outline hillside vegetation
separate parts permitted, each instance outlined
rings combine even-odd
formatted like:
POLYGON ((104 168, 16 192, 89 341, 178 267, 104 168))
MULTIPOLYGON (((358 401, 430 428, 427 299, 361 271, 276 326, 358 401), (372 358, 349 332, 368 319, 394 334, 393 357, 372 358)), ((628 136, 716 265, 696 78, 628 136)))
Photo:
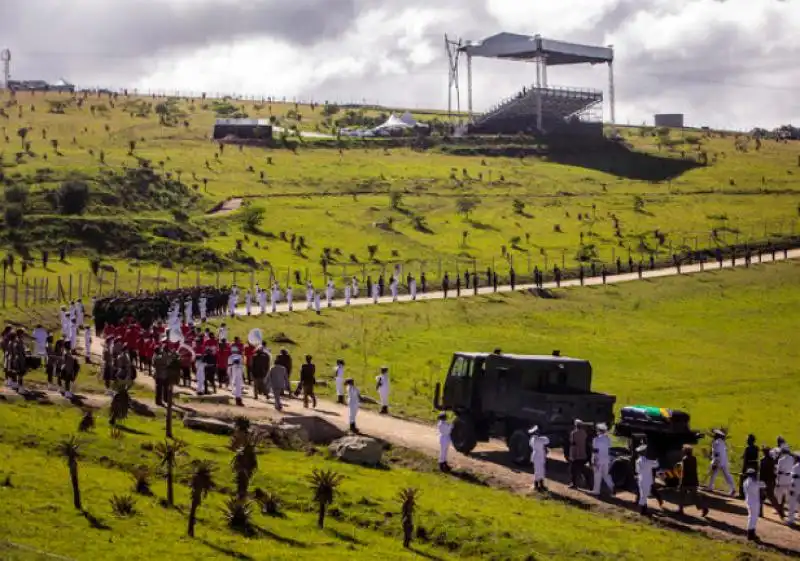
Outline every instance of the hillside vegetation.
MULTIPOLYGON (((32 279, 89 272, 90 262, 99 260, 117 271, 119 289, 173 285, 179 269, 187 279, 231 283, 233 269, 241 276, 252 270, 263 284, 274 274, 284 283, 296 271, 320 283, 324 269, 334 276, 377 274, 393 262, 405 263, 416 275, 423 269, 432 280, 447 271, 493 267, 505 276, 511 266, 523 274, 534 268, 632 259, 669 259, 673 253, 797 234, 800 189, 797 145, 716 133, 623 128, 625 148, 558 150, 513 138, 467 139, 460 144, 446 143, 437 135, 428 139, 316 140, 277 133, 273 147, 222 145, 209 141, 214 117, 240 115, 270 119, 286 130, 327 131, 337 122, 368 125, 381 118, 379 110, 231 100, 174 99, 111 95, 19 94, 12 99, 5 92, 0 99, 0 172, 5 194, 0 202, 4 224, 0 242, 16 259, 12 275, 19 273, 22 259, 32 279), (209 216, 222 200, 243 199, 242 210, 209 216), (50 257, 45 271, 41 252, 54 256, 66 246, 65 263, 50 257)), ((441 115, 416 115, 439 129, 441 115)))
POLYGON ((47 558, 129 560, 184 557, 195 559, 397 559, 473 559, 504 560, 616 558, 633 560, 652 555, 681 558, 700 556, 722 560, 778 558, 741 544, 723 543, 694 535, 676 533, 622 514, 597 515, 553 500, 519 496, 435 473, 431 461, 400 450, 390 451, 386 465, 377 470, 327 460, 321 451, 282 449, 268 441, 256 448, 256 469, 248 484, 252 497, 259 488, 278 502, 276 515, 262 514, 259 504, 253 503, 247 531, 232 529, 226 519, 227 502, 236 490, 229 439, 177 429, 176 435, 185 445, 176 457, 174 508, 166 504, 165 468, 158 455, 164 448, 164 419, 128 418, 120 430, 109 432, 106 414, 96 414, 96 429, 78 436, 77 475, 83 509, 74 509, 68 464, 61 452, 81 419, 80 409, 69 406, 18 402, 0 406, 0 555, 3 559, 36 560, 47 558), (314 469, 330 469, 343 476, 327 512, 323 530, 317 527, 317 505, 310 479, 314 469), (189 485, 198 461, 210 462, 212 485, 199 507, 194 539, 187 536, 187 520, 190 502, 189 485), (411 549, 402 548, 400 490, 418 489, 411 549))

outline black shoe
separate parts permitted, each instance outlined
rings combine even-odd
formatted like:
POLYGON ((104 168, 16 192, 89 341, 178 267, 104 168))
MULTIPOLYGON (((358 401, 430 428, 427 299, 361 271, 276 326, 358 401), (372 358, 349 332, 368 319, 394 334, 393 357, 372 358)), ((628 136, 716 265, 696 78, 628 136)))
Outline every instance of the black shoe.
POLYGON ((644 516, 650 515, 649 514, 648 507, 645 505, 640 507, 640 514, 644 516))
POLYGON ((448 467, 446 463, 444 462, 440 463, 439 464, 439 468, 441 472, 446 472, 448 471, 448 467))
POLYGON ((341 395, 337 397, 337 403, 344 405, 345 403, 345 401, 344 396, 341 395))
POLYGON ((244 406, 243 402, 241 398, 236 398, 236 402, 235 400, 236 406, 238 406, 243 407, 244 406))
POLYGON ((709 513, 709 509, 708 507, 704 507, 701 513, 703 518, 705 518, 707 517, 709 513))
POLYGON ((389 414, 388 413, 388 406, 382 406, 381 409, 379 413, 383 415, 389 414))
POLYGON ((757 541, 758 539, 757 534, 756 536, 755 530, 748 530, 747 533, 747 537, 748 541, 757 541))
POLYGON ((350 431, 354 433, 358 433, 359 432, 355 424, 353 423, 351 423, 350 426, 350 431))

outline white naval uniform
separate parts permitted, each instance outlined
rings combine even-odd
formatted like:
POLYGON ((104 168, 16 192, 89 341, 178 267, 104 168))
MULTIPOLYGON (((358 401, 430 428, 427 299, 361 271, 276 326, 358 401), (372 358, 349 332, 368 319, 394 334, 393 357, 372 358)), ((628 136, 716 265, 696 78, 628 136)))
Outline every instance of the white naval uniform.
POLYGON ((653 482, 653 471, 659 467, 658 461, 649 459, 646 456, 642 455, 636 459, 636 469, 639 494, 639 506, 646 506, 650 495, 653 482))
POLYGON ((439 443, 440 447, 439 456, 439 463, 441 464, 446 463, 451 440, 452 424, 444 420, 439 420, 437 423, 437 429, 439 436, 439 443))
POLYGON ((335 372, 335 384, 336 388, 337 396, 345 396, 344 377, 344 365, 337 365, 335 372))
POLYGON ((350 285, 345 285, 344 288, 344 293, 345 303, 348 307, 349 306, 351 302, 351 289, 350 285))
POLYGON ((533 434, 529 440, 529 444, 532 451, 531 456, 531 463, 533 464, 534 472, 534 482, 541 482, 545 480, 546 476, 547 447, 550 443, 549 437, 533 434))
POLYGON ((592 442, 593 453, 592 461, 594 473, 594 486, 592 494, 599 494, 604 482, 613 494, 614 488, 613 481, 609 474, 611 441, 608 435, 604 433, 595 437, 592 442))
POLYGON ((388 408, 389 402, 389 397, 390 385, 388 372, 386 373, 382 373, 377 376, 376 379, 377 390, 380 398, 381 406, 388 408))
POLYGON ((360 404, 360 394, 358 390, 353 384, 348 387, 348 403, 349 421, 350 425, 355 425, 356 419, 360 404))

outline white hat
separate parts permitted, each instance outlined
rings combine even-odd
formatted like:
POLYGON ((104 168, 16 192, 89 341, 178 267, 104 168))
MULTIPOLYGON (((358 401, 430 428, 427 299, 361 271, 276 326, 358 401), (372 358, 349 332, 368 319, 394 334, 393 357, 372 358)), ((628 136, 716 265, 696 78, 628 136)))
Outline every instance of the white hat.
POLYGON ((539 430, 538 424, 537 426, 533 426, 530 430, 529 428, 528 434, 538 434, 539 430))
POLYGON ((712 432, 713 435, 718 437, 722 437, 722 438, 726 437, 726 436, 725 432, 720 429, 713 429, 712 432))
POLYGON ((636 452, 640 453, 644 453, 647 452, 648 447, 647 444, 643 444, 636 448, 636 452))
POLYGON ((606 423, 599 423, 596 425, 596 429, 601 432, 606 432, 608 431, 608 427, 606 423))
POLYGON ((575 419, 574 424, 576 427, 583 423, 584 422, 580 419, 575 419))

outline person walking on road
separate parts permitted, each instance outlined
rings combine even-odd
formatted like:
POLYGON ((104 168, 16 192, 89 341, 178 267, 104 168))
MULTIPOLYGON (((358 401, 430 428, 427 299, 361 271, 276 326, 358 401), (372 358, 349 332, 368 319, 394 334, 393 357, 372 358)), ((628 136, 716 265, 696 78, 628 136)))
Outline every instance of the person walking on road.
POLYGON ((349 419, 349 428, 351 432, 355 433, 359 432, 356 425, 356 419, 360 405, 360 393, 356 386, 354 381, 351 377, 344 382, 347 389, 349 419))
POLYGON ((679 488, 680 495, 678 513, 684 515, 684 509, 687 504, 687 499, 690 499, 697 509, 701 511, 703 517, 707 517, 709 510, 701 495, 698 491, 699 483, 697 460, 693 453, 693 447, 686 444, 683 448, 683 456, 681 462, 681 474, 679 488))
POLYGON ((300 374, 300 383, 303 395, 303 403, 305 408, 308 408, 309 399, 311 400, 313 409, 317 407, 317 402, 314 390, 316 382, 315 375, 316 370, 311 355, 306 355, 305 362, 301 367, 300 374))
POLYGON ((791 471, 791 484, 789 496, 788 514, 786 524, 793 527, 798 508, 800 505, 800 453, 794 454, 794 465, 791 471))
POLYGON ((760 479, 764 484, 762 491, 762 504, 760 516, 763 516, 763 501, 768 500, 782 520, 784 517, 784 509, 777 499, 775 494, 776 488, 776 459, 772 449, 767 446, 762 446, 762 456, 759 467, 759 475, 760 479))
POLYGON ((609 474, 611 441, 607 433, 608 429, 606 423, 601 423, 596 426, 598 434, 592 441, 592 464, 594 472, 594 484, 591 494, 596 496, 600 495, 603 483, 607 486, 612 495, 614 494, 614 486, 613 481, 609 474))
POLYGON ((439 469, 443 472, 449 472, 451 469, 447 461, 448 454, 451 441, 452 424, 447 421, 447 415, 444 411, 438 415, 437 430, 439 437, 439 444, 440 448, 439 455, 439 469))
POLYGON ((344 360, 339 358, 336 362, 337 364, 335 370, 335 383, 337 395, 337 403, 341 404, 345 404, 345 389, 344 366, 344 360))
POLYGON ((758 539, 756 532, 756 528, 761 507, 761 492, 764 487, 764 483, 758 479, 756 470, 750 468, 747 472, 743 487, 748 516, 747 519, 747 539, 751 541, 757 541, 758 539))
POLYGON ((728 453, 726 442, 726 433, 719 429, 714 429, 713 431, 711 472, 708 485, 709 491, 714 491, 715 480, 719 472, 722 473, 729 487, 729 492, 730 496, 735 496, 736 492, 734 482, 730 472, 729 466, 728 453))
POLYGON ((647 457, 648 446, 644 444, 635 449, 638 454, 636 462, 636 474, 638 486, 638 492, 639 496, 638 503, 641 515, 648 515, 648 510, 647 502, 651 493, 654 481, 653 474, 655 469, 659 467, 658 461, 647 457))
POLYGON ((569 487, 574 489, 579 487, 579 478, 587 479, 585 467, 588 459, 587 448, 587 434, 580 419, 576 419, 574 423, 575 427, 570 435, 569 457, 571 482, 569 487))
POLYGON ((380 414, 388 414, 389 394, 390 387, 388 367, 381 367, 380 373, 376 378, 376 389, 379 394, 381 405, 380 414))
POLYGON ((254 400, 258 399, 259 394, 269 395, 269 389, 266 383, 267 376, 270 368, 270 357, 266 350, 265 346, 262 344, 256 351, 252 359, 252 372, 254 391, 254 400))
POLYGON ((744 499, 743 484, 747 470, 751 468, 758 471, 759 465, 759 450, 755 443, 756 443, 756 438, 753 434, 749 434, 747 440, 747 445, 743 454, 743 464, 738 487, 740 499, 744 499))
POLYGON ((539 491, 545 491, 547 448, 550 443, 549 438, 539 434, 539 426, 534 426, 529 431, 530 438, 529 443, 531 450, 531 460, 534 470, 534 478, 533 489, 539 491))
POLYGON ((273 398, 275 409, 279 411, 283 409, 281 398, 282 392, 285 391, 287 375, 286 368, 276 359, 275 363, 269 371, 267 375, 266 386, 273 394, 273 398))

